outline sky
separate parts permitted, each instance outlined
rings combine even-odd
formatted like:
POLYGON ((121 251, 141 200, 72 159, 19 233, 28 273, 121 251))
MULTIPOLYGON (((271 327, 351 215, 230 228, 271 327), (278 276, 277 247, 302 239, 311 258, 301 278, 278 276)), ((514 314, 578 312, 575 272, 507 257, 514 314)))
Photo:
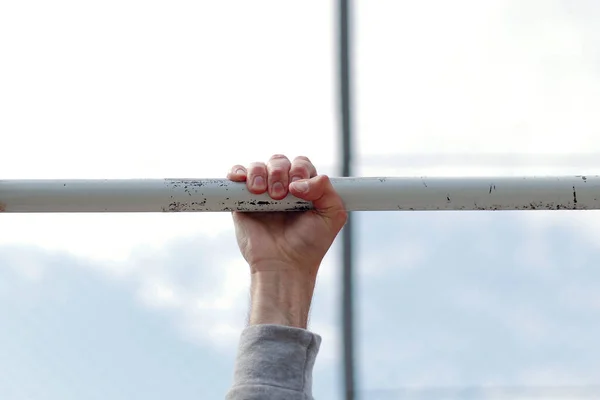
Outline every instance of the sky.
MULTIPOLYGON (((0 3, 0 178, 223 178, 231 165, 266 159, 275 153, 310 156, 320 172, 337 175, 340 159, 337 135, 336 2, 306 1, 300 5, 286 2, 120 1, 89 2, 32 0, 0 3)), ((600 254, 600 220, 598 212, 362 212, 356 214, 356 298, 357 382, 361 398, 530 398, 534 396, 572 398, 598 395, 600 380, 600 290, 600 274, 594 262, 600 254)), ((0 397, 8 400, 223 398, 231 381, 237 341, 247 317, 249 275, 237 250, 230 215, 224 213, 172 214, 0 215, 0 397)), ((600 85, 600 6, 591 0, 354 1, 353 23, 355 176, 449 176, 598 174, 600 85)), ((315 397, 341 400, 340 272, 337 242, 323 262, 309 327, 324 338, 315 369, 315 397)))

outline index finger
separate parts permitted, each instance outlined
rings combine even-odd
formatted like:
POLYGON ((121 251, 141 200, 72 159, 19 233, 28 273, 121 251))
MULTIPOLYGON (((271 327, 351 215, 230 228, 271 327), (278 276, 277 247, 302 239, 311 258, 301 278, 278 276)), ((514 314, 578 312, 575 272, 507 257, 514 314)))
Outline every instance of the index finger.
POLYGON ((303 179, 308 179, 317 176, 317 172, 316 168, 311 161, 307 157, 303 156, 297 156, 293 161, 290 170, 289 174, 290 178, 290 182, 303 179))

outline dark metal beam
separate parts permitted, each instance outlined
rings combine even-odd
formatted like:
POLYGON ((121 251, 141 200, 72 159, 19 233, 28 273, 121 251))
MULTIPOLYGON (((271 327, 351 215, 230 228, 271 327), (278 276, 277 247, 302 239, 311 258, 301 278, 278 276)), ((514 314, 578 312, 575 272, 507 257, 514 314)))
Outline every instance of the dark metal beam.
MULTIPOLYGON (((354 340, 353 301, 353 219, 351 214, 342 232, 343 250, 342 299, 343 351, 345 400, 355 400, 354 340)), ((352 134, 351 101, 350 34, 350 0, 339 0, 339 84, 340 91, 342 152, 343 158, 341 175, 345 177, 351 176, 352 158, 352 134)))

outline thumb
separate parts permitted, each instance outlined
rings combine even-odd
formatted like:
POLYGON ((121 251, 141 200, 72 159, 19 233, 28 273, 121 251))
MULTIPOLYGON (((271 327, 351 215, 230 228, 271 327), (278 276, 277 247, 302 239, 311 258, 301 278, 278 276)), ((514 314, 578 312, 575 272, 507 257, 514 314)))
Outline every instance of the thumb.
POLYGON ((320 175, 310 179, 306 179, 295 181, 290 184, 290 192, 295 196, 303 200, 311 201, 316 211, 322 216, 328 219, 333 223, 333 227, 338 230, 342 228, 346 222, 347 218, 347 213, 343 201, 332 185, 328 175, 320 175))

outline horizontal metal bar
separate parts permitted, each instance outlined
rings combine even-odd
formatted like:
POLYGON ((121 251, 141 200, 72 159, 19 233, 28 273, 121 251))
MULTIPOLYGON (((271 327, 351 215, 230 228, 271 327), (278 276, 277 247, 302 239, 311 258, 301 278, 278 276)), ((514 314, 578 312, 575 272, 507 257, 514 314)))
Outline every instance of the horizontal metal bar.
MULTIPOLYGON (((301 200, 291 195, 280 201, 272 200, 267 194, 255 195, 248 192, 244 183, 235 183, 225 179, 135 179, 131 180, 0 180, 0 210, 12 213, 95 212, 208 212, 231 211, 299 211, 312 208, 312 204, 301 200)), ((565 177, 420 178, 331 178, 332 183, 342 198, 349 211, 436 210, 583 210, 600 209, 600 176, 569 176, 565 177)))

